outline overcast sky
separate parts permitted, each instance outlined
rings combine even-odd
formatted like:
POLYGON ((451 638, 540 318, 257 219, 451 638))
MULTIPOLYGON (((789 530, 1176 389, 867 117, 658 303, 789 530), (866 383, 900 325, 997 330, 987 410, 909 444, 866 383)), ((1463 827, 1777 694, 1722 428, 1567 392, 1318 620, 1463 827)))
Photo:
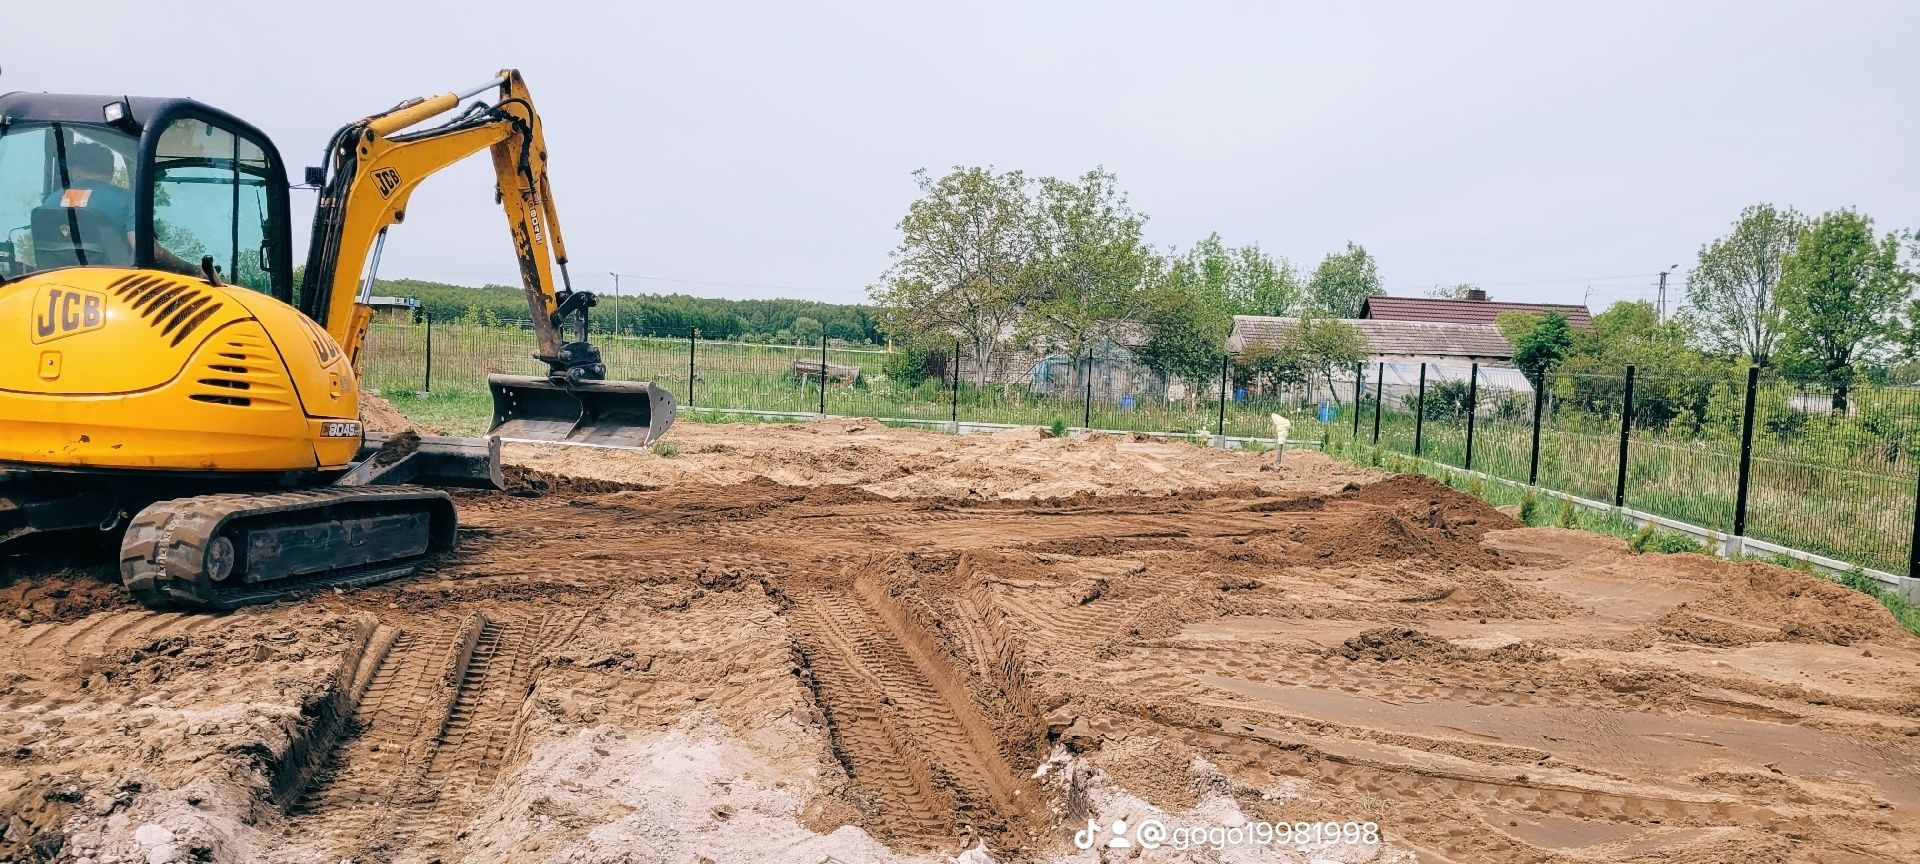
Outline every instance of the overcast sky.
MULTIPOLYGON (((8 10, 0 89, 195 97, 251 120, 275 138, 296 180, 337 126, 403 99, 474 85, 506 65, 524 72, 547 125, 553 180, 578 286, 607 290, 607 271, 623 272, 622 290, 861 301, 898 238, 894 226, 915 194, 911 171, 980 163, 1066 177, 1100 164, 1117 174, 1158 248, 1186 247, 1209 232, 1289 258, 1304 270, 1351 239, 1374 253, 1389 294, 1421 294, 1438 283, 1477 282, 1499 299, 1608 302, 1651 295, 1655 270, 1686 264, 1748 204, 1767 201, 1812 212, 1855 205, 1885 229, 1920 225, 1920 111, 1914 110, 1920 5, 1896 2, 1555 3, 569 3, 246 3, 113 0, 98 4, 14 3, 8 10)), ((513 282, 515 269, 484 155, 425 183, 388 244, 383 274, 468 283, 513 282)), ((313 193, 295 191, 296 242, 304 245, 313 193)))

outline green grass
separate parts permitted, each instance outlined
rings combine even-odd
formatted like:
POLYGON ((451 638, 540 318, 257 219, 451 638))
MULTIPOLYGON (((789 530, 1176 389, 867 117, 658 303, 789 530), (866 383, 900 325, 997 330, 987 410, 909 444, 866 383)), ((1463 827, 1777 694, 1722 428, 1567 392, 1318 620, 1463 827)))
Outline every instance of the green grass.
POLYGON ((420 393, 409 390, 386 390, 379 393, 410 419, 450 435, 469 436, 484 434, 490 424, 492 412, 492 401, 489 392, 484 389, 453 388, 436 390, 431 393, 420 393))

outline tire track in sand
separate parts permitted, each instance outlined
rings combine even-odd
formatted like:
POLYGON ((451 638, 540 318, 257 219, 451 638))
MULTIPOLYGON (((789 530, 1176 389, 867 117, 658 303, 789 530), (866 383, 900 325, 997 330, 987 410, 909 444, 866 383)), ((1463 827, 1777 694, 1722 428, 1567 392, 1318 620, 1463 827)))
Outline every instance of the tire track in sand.
POLYGON ((797 647, 806 664, 814 691, 828 719, 834 752, 847 769, 871 823, 885 837, 928 847, 952 846, 980 834, 996 837, 1030 831, 1031 816, 1043 808, 1037 790, 999 754, 998 736, 973 703, 960 674, 946 665, 932 642, 891 605, 883 587, 859 577, 850 584, 823 585, 794 597, 789 611, 797 647))
POLYGON ((469 815, 464 806, 490 789, 519 734, 522 708, 531 689, 532 669, 541 644, 542 620, 498 619, 475 613, 455 631, 406 630, 394 638, 359 701, 354 721, 360 733, 340 745, 329 764, 287 809, 297 817, 290 827, 297 835, 350 856, 445 843, 469 815))

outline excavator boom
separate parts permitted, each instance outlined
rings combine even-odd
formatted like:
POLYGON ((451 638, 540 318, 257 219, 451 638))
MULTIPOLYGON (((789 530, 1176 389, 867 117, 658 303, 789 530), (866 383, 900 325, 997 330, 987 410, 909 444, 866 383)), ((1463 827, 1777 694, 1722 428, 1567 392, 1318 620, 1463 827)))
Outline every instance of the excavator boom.
POLYGON ((548 368, 544 377, 494 375, 488 380, 495 402, 489 431, 512 440, 554 441, 628 447, 648 447, 666 433, 674 418, 673 396, 650 382, 609 382, 599 349, 589 341, 589 314, 598 301, 592 292, 571 288, 566 250, 547 170, 548 152, 539 115, 518 71, 504 69, 497 77, 475 87, 409 101, 341 128, 329 143, 326 166, 308 172, 320 192, 302 295, 303 310, 326 328, 353 358, 358 356, 372 314, 367 306, 388 227, 403 221, 412 191, 423 178, 484 148, 490 152, 496 175, 496 196, 507 218, 536 343, 535 357, 548 368), (494 102, 461 102, 490 91, 494 102), (420 124, 451 114, 442 124, 415 130, 420 124))

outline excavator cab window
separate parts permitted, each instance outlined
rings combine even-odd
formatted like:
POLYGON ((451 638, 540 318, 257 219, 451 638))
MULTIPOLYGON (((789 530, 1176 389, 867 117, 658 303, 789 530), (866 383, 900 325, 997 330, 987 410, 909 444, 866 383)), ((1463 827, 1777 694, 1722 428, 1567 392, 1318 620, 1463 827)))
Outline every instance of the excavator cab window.
POLYGON ((266 149, 250 138, 193 116, 175 120, 160 132, 153 163, 153 235, 156 266, 199 276, 201 260, 210 256, 222 280, 265 293, 274 293, 271 239, 286 236, 285 228, 275 224, 269 197, 273 174, 266 149))
POLYGON ((13 279, 29 273, 61 267, 92 265, 133 266, 134 200, 131 190, 132 154, 137 153, 138 141, 120 130, 99 124, 53 122, 49 123, 12 123, 0 129, 0 233, 0 278, 13 279))

